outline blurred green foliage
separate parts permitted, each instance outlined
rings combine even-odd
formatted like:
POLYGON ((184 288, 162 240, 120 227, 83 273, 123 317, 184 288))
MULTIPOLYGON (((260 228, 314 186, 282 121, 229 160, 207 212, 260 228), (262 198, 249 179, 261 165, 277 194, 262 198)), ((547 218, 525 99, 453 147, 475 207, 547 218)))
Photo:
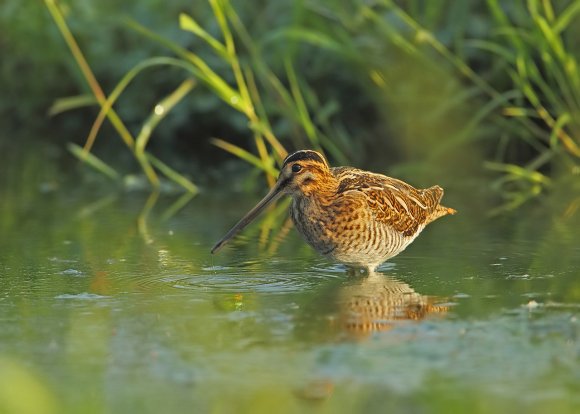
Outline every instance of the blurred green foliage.
MULTIPOLYGON (((457 173, 482 174, 484 164, 500 178, 493 184, 506 198, 506 208, 513 208, 551 187, 554 177, 578 174, 580 109, 580 87, 577 67, 580 1, 451 1, 330 0, 268 3, 233 1, 225 21, 236 49, 236 60, 250 89, 260 125, 265 125, 286 150, 321 146, 335 163, 350 163, 375 169, 413 178, 420 183, 457 173)), ((239 85, 239 78, 231 68, 231 61, 216 53, 215 43, 227 44, 215 5, 227 10, 230 2, 216 2, 160 1, 95 2, 58 0, 70 29, 107 96, 131 68, 155 56, 175 57, 176 50, 191 51, 230 86, 239 85), (181 12, 201 29, 191 33, 179 18, 181 12)), ((6 91, 0 99, 1 116, 13 129, 26 127, 47 133, 52 140, 83 143, 96 114, 91 107, 46 119, 46 112, 56 97, 87 95, 89 90, 48 15, 38 3, 22 5, 15 0, 7 0, 1 9, 0 22, 7 33, 0 41, 3 54, 0 76, 6 91)), ((217 143, 272 174, 283 152, 256 137, 256 123, 234 107, 225 104, 213 88, 201 86, 190 92, 152 134, 146 149, 176 170, 190 173, 227 159, 210 145, 211 138, 221 138, 217 143)), ((120 95, 114 108, 132 135, 137 136, 152 108, 190 76, 177 67, 161 67, 141 72, 120 95)), ((95 152, 105 159, 123 157, 112 131, 106 126, 96 141, 95 152)))
POLYGON ((0 411, 7 414, 52 414, 58 412, 56 399, 39 375, 28 367, 26 363, 19 361, 0 355, 0 411))

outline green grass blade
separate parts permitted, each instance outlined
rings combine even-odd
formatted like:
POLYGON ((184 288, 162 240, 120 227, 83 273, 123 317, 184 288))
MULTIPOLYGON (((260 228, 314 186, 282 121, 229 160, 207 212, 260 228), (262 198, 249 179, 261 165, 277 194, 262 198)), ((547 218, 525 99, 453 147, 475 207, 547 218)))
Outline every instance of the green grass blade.
POLYGON ((572 121, 572 117, 571 117, 570 113, 566 112, 559 116, 555 123, 550 135, 549 141, 552 148, 557 148, 558 140, 562 130, 566 125, 572 121))
POLYGON ((143 153, 152 133, 157 126, 173 108, 179 102, 195 87, 196 83, 195 79, 190 78, 183 81, 172 93, 157 104, 148 119, 144 123, 140 132, 136 140, 135 150, 138 152, 143 153))
POLYGON ((51 106, 48 111, 48 116, 54 116, 70 110, 76 109, 84 107, 93 106, 99 103, 93 95, 84 94, 84 95, 73 96, 69 97, 61 98, 57 99, 51 106))
POLYGON ((332 38, 322 33, 304 28, 293 27, 289 28, 283 28, 272 31, 264 37, 260 43, 260 47, 263 48, 269 47, 270 43, 280 42, 299 41, 319 48, 328 50, 337 54, 355 58, 354 55, 350 53, 348 48, 345 49, 344 45, 338 42, 332 38))
POLYGON ((165 221, 171 218, 187 205, 191 201, 196 194, 192 192, 188 192, 183 194, 173 203, 161 214, 161 221, 165 221))
POLYGON ((519 50, 520 51, 526 48, 523 42, 521 37, 516 32, 512 30, 512 25, 499 3, 499 0, 487 0, 487 4, 490 11, 492 15, 496 21, 503 30, 507 30, 505 33, 515 50, 519 50))
POLYGON ((104 175, 113 180, 120 180, 120 175, 111 167, 94 155, 85 151, 79 146, 73 143, 68 143, 67 146, 68 150, 80 160, 104 175))
POLYGON ((320 142, 316 128, 313 123, 301 91, 295 71, 289 59, 285 59, 285 66, 291 91, 299 118, 301 126, 303 127, 310 142, 315 149, 320 149, 320 142))
POLYGON ((230 60, 225 46, 206 31, 190 16, 182 12, 179 16, 179 24, 181 29, 188 31, 196 35, 205 41, 225 60, 230 60))
POLYGON ((537 171, 527 169, 518 165, 505 163, 487 162, 483 165, 490 170, 505 173, 511 176, 515 179, 523 179, 530 182, 545 185, 550 185, 551 181, 548 177, 541 173, 537 171))
POLYGON ((553 31, 559 34, 566 30, 574 19, 579 12, 580 14, 580 1, 575 0, 571 2, 568 6, 558 17, 555 22, 553 26, 553 31))
POLYGON ((221 139, 217 138, 212 138, 211 140, 212 144, 228 152, 266 172, 268 174, 273 177, 278 177, 279 172, 273 165, 264 163, 262 160, 249 152, 235 145, 221 139))
POLYGON ((113 106, 122 93, 134 78, 144 70, 152 67, 165 65, 181 67, 187 70, 195 75, 195 69, 188 63, 178 59, 167 57, 154 57, 140 62, 131 69, 122 77, 104 103, 101 105, 101 109, 90 130, 84 147, 85 151, 90 151, 96 139, 96 137, 106 117, 113 106))
POLYGON ((78 44, 71 32, 59 8, 57 0, 44 0, 45 4, 49 11, 53 19, 71 52, 84 77, 96 98, 99 102, 104 101, 105 96, 78 44))
POLYGON ((540 29, 545 38, 547 43, 554 52, 556 56, 561 62, 565 62, 565 55, 564 46, 562 40, 558 34, 552 30, 550 25, 547 20, 542 17, 536 17, 536 23, 540 29))
POLYGON ((183 59, 193 65, 192 72, 198 79, 214 90, 219 97, 226 103, 242 113, 246 113, 247 109, 243 100, 239 93, 234 90, 228 83, 208 66, 206 62, 197 55, 183 48, 174 42, 163 37, 155 33, 138 23, 129 19, 126 24, 136 31, 171 50, 183 59))
POLYGON ((245 74, 245 78, 247 79, 248 89, 257 112, 259 122, 251 126, 255 133, 262 134, 266 139, 273 149, 280 162, 286 157, 287 151, 274 135, 268 117, 266 110, 262 102, 253 71, 248 67, 246 67, 245 74))
MULTIPOLYGON (((150 182, 156 187, 159 183, 156 175, 153 170, 145 153, 145 148, 154 130, 159 123, 172 109, 186 95, 192 90, 196 83, 195 79, 185 79, 174 92, 157 104, 149 118, 145 121, 139 134, 136 139, 135 150, 135 155, 150 182)), ((173 173, 170 178, 175 177, 173 173)))
POLYGON ((532 109, 520 107, 509 107, 505 106, 502 111, 502 114, 508 117, 520 117, 533 118, 537 118, 539 117, 538 112, 532 109))
MULTIPOLYGON (((394 28, 391 24, 387 22, 377 13, 371 7, 363 7, 361 11, 362 15, 377 26, 385 36, 391 43, 410 55, 417 56, 422 56, 415 44, 409 41, 394 28)), ((421 28, 421 29, 419 32, 425 35, 429 32, 421 28)), ((391 5, 391 9, 398 9, 397 6, 391 5)))
MULTIPOLYGON (((105 95, 73 35, 72 34, 55 0, 45 0, 45 4, 69 48, 82 74, 99 104, 103 105, 106 100, 105 95)), ((129 148, 133 148, 134 142, 133 138, 131 134, 118 116, 114 110, 109 110, 107 115, 120 137, 129 148)))
POLYGON ((173 169, 151 154, 150 153, 146 153, 147 158, 150 163, 165 176, 185 189, 191 193, 196 194, 199 190, 197 186, 185 177, 177 172, 173 169))
POLYGON ((485 40, 477 39, 469 40, 464 42, 465 47, 470 47, 475 49, 482 50, 493 53, 502 58, 507 62, 514 63, 515 57, 513 51, 506 47, 495 42, 485 40))

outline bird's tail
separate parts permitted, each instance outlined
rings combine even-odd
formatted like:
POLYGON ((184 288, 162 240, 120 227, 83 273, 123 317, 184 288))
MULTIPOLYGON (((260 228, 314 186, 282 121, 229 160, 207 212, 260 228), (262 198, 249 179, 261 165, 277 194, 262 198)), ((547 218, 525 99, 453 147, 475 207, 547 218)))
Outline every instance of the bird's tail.
POLYGON ((453 215, 457 213, 455 209, 439 205, 433 212, 428 219, 427 224, 437 219, 446 215, 453 215))
POLYGON ((444 190, 440 186, 436 185, 422 191, 431 202, 431 206, 436 205, 427 219, 425 224, 427 224, 443 216, 448 215, 452 215, 457 212, 455 209, 446 207, 439 204, 439 203, 443 196, 444 190))

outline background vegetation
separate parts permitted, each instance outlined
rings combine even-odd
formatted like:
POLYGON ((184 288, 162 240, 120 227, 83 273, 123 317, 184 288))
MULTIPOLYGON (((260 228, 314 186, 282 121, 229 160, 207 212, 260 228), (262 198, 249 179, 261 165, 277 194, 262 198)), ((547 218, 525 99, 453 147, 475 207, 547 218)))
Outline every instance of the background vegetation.
POLYGON ((0 22, 3 28, 1 78, 0 116, 6 132, 0 143, 4 148, 16 142, 51 143, 58 149, 68 148, 113 179, 141 171, 154 187, 168 181, 195 193, 196 183, 240 168, 231 165, 227 150, 250 163, 271 182, 285 153, 305 147, 322 149, 335 164, 354 164, 423 182, 453 175, 482 176, 507 200, 501 208, 513 208, 555 185, 573 186, 577 181, 580 153, 580 75, 578 70, 580 1, 531 0, 527 1, 347 1, 249 2, 218 0, 203 2, 147 0, 126 2, 45 0, 45 4, 7 0, 0 10, 0 22))

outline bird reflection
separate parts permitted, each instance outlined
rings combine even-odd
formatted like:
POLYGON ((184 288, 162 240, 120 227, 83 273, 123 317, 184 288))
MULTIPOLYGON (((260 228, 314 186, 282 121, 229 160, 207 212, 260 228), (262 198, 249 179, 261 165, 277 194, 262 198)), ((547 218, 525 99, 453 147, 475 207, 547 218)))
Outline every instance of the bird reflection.
POLYGON ((421 320, 431 315, 445 315, 448 310, 448 306, 443 305, 440 298, 418 294, 409 284, 377 272, 372 272, 365 276, 352 278, 352 283, 338 291, 339 318, 340 328, 347 337, 355 339, 364 339, 374 332, 387 331, 402 321, 416 321, 421 320))
MULTIPOLYGON (((338 339, 358 342, 362 342, 374 333, 387 331, 404 322, 419 321, 429 317, 444 317, 450 308, 444 304, 443 298, 419 294, 409 285, 395 278, 376 272, 371 272, 367 274, 353 274, 337 289, 326 293, 332 295, 333 317, 332 329, 335 334, 338 329, 338 339)), ((297 397, 304 400, 314 401, 325 400, 332 395, 335 385, 334 379, 326 374, 327 361, 321 365, 314 367, 305 381, 294 392, 297 397)))

